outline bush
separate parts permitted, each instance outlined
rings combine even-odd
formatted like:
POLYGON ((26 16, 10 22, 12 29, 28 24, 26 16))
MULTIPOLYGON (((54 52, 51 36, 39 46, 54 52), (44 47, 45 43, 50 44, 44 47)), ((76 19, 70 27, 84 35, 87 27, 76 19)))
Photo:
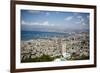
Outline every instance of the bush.
POLYGON ((49 55, 42 55, 42 56, 34 58, 28 58, 24 60, 20 61, 23 62, 40 62, 53 61, 54 59, 54 57, 50 57, 49 55))

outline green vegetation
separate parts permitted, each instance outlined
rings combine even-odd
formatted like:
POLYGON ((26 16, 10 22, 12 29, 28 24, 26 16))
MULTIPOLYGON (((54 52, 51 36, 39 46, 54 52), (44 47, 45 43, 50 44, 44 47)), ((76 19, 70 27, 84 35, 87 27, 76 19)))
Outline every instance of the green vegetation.
POLYGON ((73 55, 68 59, 66 60, 84 60, 89 59, 89 56, 84 55, 84 54, 80 56, 78 56, 74 54, 75 55, 73 55))
POLYGON ((32 58, 28 58, 21 61, 22 63, 29 62, 43 62, 52 61, 56 58, 55 57, 51 57, 48 55, 41 55, 43 56, 32 58))

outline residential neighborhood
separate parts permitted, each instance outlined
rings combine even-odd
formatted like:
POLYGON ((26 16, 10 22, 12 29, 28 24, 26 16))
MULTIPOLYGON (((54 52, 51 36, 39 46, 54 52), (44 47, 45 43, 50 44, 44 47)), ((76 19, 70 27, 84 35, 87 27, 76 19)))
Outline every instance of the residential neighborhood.
POLYGON ((61 61, 78 60, 82 60, 89 59, 89 37, 88 33, 83 32, 81 33, 76 33, 67 37, 55 37, 43 39, 34 39, 27 41, 21 41, 21 62, 40 62, 44 61, 42 62, 49 61, 59 61, 57 60, 61 61))

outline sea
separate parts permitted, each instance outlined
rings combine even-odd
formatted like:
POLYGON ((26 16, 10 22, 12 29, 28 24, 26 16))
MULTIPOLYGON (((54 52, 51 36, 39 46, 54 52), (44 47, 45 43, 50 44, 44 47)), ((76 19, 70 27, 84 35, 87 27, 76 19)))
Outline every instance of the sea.
POLYGON ((54 32, 50 32, 36 31, 21 31, 21 40, 25 40, 23 41, 34 39, 45 39, 55 37, 66 37, 70 35, 67 33, 54 32))

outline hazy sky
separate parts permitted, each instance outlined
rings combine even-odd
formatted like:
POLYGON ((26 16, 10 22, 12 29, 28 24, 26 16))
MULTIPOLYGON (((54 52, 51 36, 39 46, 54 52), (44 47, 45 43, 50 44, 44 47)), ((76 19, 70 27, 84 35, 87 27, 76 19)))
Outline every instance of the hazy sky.
POLYGON ((57 30, 61 31, 60 30, 64 31, 62 30, 73 29, 82 29, 86 30, 84 29, 89 29, 89 13, 85 13, 71 12, 64 12, 50 11, 43 11, 29 10, 21 10, 21 22, 22 30, 46 30, 46 31, 50 30, 59 31, 57 30))

